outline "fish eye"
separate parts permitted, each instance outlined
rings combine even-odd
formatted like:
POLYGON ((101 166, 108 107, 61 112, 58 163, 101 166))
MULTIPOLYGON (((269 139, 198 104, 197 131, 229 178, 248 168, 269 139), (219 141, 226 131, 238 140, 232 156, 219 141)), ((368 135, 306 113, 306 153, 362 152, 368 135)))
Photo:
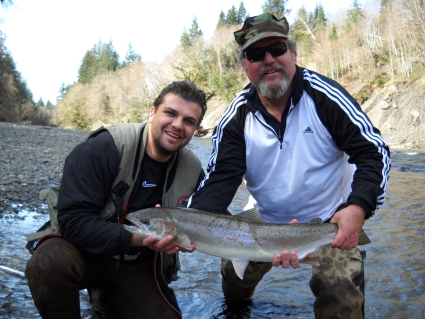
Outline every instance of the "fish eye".
POLYGON ((145 219, 141 221, 142 224, 149 225, 150 223, 148 219, 145 219))

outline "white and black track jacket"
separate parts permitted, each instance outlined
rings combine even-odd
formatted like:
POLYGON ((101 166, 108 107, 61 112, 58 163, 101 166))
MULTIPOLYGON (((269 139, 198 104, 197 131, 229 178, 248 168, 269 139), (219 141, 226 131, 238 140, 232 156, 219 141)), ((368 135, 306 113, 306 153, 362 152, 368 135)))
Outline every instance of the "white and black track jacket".
POLYGON ((366 211, 367 219, 383 204, 387 189, 390 167, 390 155, 388 146, 359 105, 340 84, 319 74, 297 66, 291 98, 280 123, 270 115, 260 103, 256 90, 250 85, 240 92, 227 108, 215 130, 212 138, 213 150, 208 166, 207 173, 199 188, 190 199, 189 206, 216 212, 225 212, 230 204, 243 178, 251 196, 249 204, 258 208, 263 218, 268 222, 286 223, 295 218, 302 223, 318 217, 325 221, 332 217, 339 205, 345 202, 358 204, 366 211))

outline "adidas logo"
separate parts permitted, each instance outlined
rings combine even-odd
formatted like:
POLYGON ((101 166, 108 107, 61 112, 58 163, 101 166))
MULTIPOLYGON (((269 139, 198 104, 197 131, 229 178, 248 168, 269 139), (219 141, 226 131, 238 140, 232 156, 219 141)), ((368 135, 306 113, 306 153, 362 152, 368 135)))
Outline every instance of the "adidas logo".
POLYGON ((304 133, 313 134, 313 132, 310 127, 308 127, 302 132, 304 133))

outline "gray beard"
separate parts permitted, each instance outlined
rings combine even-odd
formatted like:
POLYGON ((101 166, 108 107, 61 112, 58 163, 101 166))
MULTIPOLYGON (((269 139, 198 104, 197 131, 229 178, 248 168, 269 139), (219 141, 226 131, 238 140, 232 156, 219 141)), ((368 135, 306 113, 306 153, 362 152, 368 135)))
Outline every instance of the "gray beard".
POLYGON ((263 81, 260 81, 259 85, 258 90, 263 97, 270 99, 277 99, 283 96, 288 90, 291 84, 288 79, 284 78, 283 77, 279 86, 272 87, 268 86, 268 84, 263 81))
POLYGON ((291 83, 289 79, 289 76, 287 72, 283 67, 279 67, 279 69, 283 71, 283 75, 279 85, 272 87, 268 85, 265 81, 261 80, 259 82, 257 89, 262 96, 269 99, 276 99, 281 97, 287 92, 290 87, 291 83))

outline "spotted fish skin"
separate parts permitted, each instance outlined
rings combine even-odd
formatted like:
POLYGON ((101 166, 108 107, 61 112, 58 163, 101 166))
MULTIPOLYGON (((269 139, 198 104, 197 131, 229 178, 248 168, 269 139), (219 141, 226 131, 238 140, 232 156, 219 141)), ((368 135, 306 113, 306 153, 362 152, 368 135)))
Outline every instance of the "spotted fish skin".
MULTIPOLYGON (((302 224, 275 224, 262 221, 257 210, 250 210, 234 216, 220 214, 189 208, 150 208, 134 212, 127 215, 126 219, 134 225, 125 227, 128 231, 143 237, 154 235, 161 239, 171 234, 176 244, 190 250, 192 242, 198 251, 211 255, 231 260, 238 275, 243 279, 243 273, 249 261, 266 262, 271 262, 277 254, 281 254, 284 250, 291 251, 296 251, 300 262, 312 263, 307 256, 311 253, 316 251, 320 246, 330 244, 333 240, 338 230, 337 224, 328 223, 324 224, 319 221, 302 224)), ((366 244, 369 239, 362 234, 359 238, 359 244, 366 244)))

